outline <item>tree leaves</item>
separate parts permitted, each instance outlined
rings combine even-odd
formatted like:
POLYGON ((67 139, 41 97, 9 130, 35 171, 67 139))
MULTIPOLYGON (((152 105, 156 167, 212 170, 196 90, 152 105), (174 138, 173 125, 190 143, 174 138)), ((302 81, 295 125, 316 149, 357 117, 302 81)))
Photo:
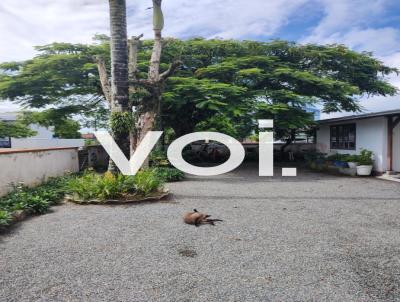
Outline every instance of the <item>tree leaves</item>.
MULTIPOLYGON (((361 110, 358 101, 361 95, 394 95, 398 90, 387 82, 386 77, 397 70, 384 65, 369 53, 358 53, 342 45, 304 45, 278 40, 269 42, 228 40, 195 38, 184 41, 170 38, 165 40, 160 66, 162 70, 167 70, 169 62, 179 59, 184 63, 174 78, 167 79, 161 110, 164 128, 172 128, 178 136, 210 125, 210 129, 220 128, 243 138, 256 130, 255 118, 274 118, 276 138, 287 138, 293 134, 293 129, 307 129, 313 125, 312 116, 304 111, 304 107, 319 104, 324 112, 361 110)), ((38 56, 24 62, 12 62, 0 64, 0 99, 9 99, 28 107, 41 108, 50 108, 59 115, 47 115, 48 119, 63 116, 67 119, 77 114, 82 116, 106 118, 104 101, 93 56, 100 55, 105 58, 106 68, 110 69, 109 50, 109 39, 105 36, 97 36, 93 45, 55 43, 37 47, 38 56), (98 108, 103 113, 97 114, 93 108, 98 108)), ((146 77, 153 41, 145 40, 138 56, 138 78, 146 77)), ((142 92, 130 95, 133 103, 142 92)))

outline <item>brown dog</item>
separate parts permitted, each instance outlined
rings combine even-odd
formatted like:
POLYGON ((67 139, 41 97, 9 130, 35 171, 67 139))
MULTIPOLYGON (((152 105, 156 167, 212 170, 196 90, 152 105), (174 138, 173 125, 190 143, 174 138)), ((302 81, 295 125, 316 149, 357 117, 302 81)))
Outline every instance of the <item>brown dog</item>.
POLYGON ((198 226, 202 224, 206 224, 215 225, 214 222, 219 221, 223 221, 219 219, 212 219, 208 218, 212 215, 208 215, 203 213, 198 212, 195 208, 193 211, 194 212, 189 212, 184 215, 183 218, 184 222, 187 224, 198 226))

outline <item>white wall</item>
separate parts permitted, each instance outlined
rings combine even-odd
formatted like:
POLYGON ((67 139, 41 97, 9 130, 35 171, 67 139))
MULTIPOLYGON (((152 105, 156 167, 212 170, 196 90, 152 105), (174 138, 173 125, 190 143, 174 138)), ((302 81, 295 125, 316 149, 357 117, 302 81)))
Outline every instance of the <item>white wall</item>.
POLYGON ((332 153, 336 152, 342 154, 358 154, 362 148, 373 151, 375 161, 374 166, 374 170, 380 172, 385 172, 387 165, 387 121, 385 117, 375 117, 377 118, 364 119, 334 123, 327 125, 321 125, 319 130, 317 132, 317 142, 316 147, 320 152, 327 153, 332 153), (356 123, 356 150, 350 150, 330 149, 330 125, 356 123))
POLYGON ((46 148, 69 147, 80 147, 84 146, 84 139, 65 139, 49 138, 51 139, 43 138, 11 138, 11 149, 21 149, 42 148, 46 148))
POLYGON ((394 128, 393 133, 393 170, 399 172, 400 172, 400 123, 394 128))
POLYGON ((78 172, 79 168, 78 153, 76 148, 71 148, 67 149, 31 150, 15 152, 9 149, 0 150, 0 196, 5 194, 13 189, 9 184, 23 182, 25 185, 30 186, 38 185, 50 177, 61 176, 68 172, 78 172))

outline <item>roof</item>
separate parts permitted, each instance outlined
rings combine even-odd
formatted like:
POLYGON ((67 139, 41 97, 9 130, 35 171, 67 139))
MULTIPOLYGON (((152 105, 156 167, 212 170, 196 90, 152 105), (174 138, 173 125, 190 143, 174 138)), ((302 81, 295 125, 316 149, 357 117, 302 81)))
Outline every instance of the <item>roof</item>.
POLYGON ((355 120, 360 119, 365 119, 377 117, 387 116, 400 115, 400 109, 394 109, 396 110, 391 110, 378 112, 361 114, 348 116, 335 118, 320 120, 319 119, 319 124, 324 124, 336 122, 347 121, 355 120))
POLYGON ((86 134, 81 134, 81 138, 86 139, 95 139, 95 135, 92 133, 84 133, 86 134))

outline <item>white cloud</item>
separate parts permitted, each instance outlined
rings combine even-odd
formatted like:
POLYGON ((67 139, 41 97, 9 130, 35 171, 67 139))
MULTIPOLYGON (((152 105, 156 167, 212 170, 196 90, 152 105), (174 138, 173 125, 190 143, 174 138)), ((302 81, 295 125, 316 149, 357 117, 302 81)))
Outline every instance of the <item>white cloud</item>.
POLYGON ((59 0, 55 1, 47 0, 21 0, 17 1, 11 0, 4 0, 0 2, 0 34, 1 38, 0 49, 0 61, 26 59, 31 57, 34 53, 33 46, 47 44, 55 41, 64 42, 80 42, 84 43, 90 41, 94 34, 98 32, 106 33, 108 30, 108 14, 106 1, 88 0, 59 0))
MULTIPOLYGON (((391 0, 354 0, 350 1, 346 0, 338 0, 334 1, 326 0, 319 0, 324 8, 324 16, 318 24, 314 27, 309 35, 304 37, 300 41, 303 43, 310 43, 329 44, 336 43, 343 44, 358 51, 367 51, 372 52, 382 61, 389 66, 400 68, 400 31, 398 28, 388 27, 374 28, 375 21, 385 17, 386 9, 391 0)), ((400 96, 388 97, 380 97, 364 98, 360 101, 366 112, 380 111, 400 108, 400 96)), ((392 75, 388 80, 397 87, 400 88, 400 77, 396 75, 392 75)), ((334 117, 352 114, 354 113, 336 113, 332 114, 321 114, 322 118, 334 117)))
MULTIPOLYGON (((165 0, 163 5, 166 25, 164 35, 184 38, 194 36, 248 39, 259 37, 276 36, 281 29, 295 19, 298 25, 298 15, 304 15, 306 8, 313 11, 307 11, 310 15, 323 12, 323 16, 308 35, 299 38, 300 42, 327 43, 340 43, 345 44, 356 50, 372 51, 389 66, 400 67, 400 30, 389 26, 383 27, 376 26, 385 16, 389 3, 396 0, 227 0, 223 1, 207 0, 188 1, 184 0, 165 0)), ((46 44, 56 41, 89 43, 95 33, 109 33, 108 0, 1 0, 0 5, 0 62, 4 61, 28 59, 34 55, 33 46, 46 44)), ((127 0, 128 8, 128 30, 130 35, 145 34, 145 38, 152 38, 151 10, 146 10, 151 4, 151 0, 127 0)), ((377 99, 363 100, 363 105, 370 110, 382 110, 393 104, 400 108, 400 98, 388 98, 381 101, 377 99), (374 104, 382 104, 381 108, 375 106, 374 104)), ((400 88, 400 77, 392 77, 391 82, 400 88)))
MULTIPOLYGON (((56 41, 85 43, 90 41, 95 33, 109 33, 108 5, 106 0, 35 0, 1 0, 0 5, 0 35, 2 39, 0 46, 0 61, 26 59, 31 57, 34 53, 33 46, 46 44, 56 41)), ((232 38, 248 38, 256 36, 263 36, 275 34, 282 26, 288 23, 291 16, 300 10, 303 5, 314 0, 277 0, 273 1, 257 0, 228 0, 224 1, 204 0, 198 1, 176 0, 164 1, 164 10, 166 27, 164 35, 178 37, 198 36, 232 38)), ((151 5, 151 1, 128 0, 128 30, 130 35, 144 33, 147 38, 152 37, 151 10, 145 9, 151 5)))
POLYGON ((339 32, 351 30, 352 28, 370 24, 373 20, 375 18, 384 12, 386 0, 337 0, 333 1, 329 0, 319 0, 318 3, 323 6, 324 16, 317 26, 315 26, 311 34, 303 41, 321 43, 328 37, 339 32))
POLYGON ((189 31, 193 35, 201 35, 209 37, 240 38, 263 35, 264 36, 274 34, 278 29, 289 21, 289 17, 310 0, 277 0, 273 1, 257 0, 235 0, 217 1, 213 0, 193 1, 188 2, 184 0, 175 0, 166 2, 165 8, 167 27, 167 32, 177 36, 186 35, 189 31))

